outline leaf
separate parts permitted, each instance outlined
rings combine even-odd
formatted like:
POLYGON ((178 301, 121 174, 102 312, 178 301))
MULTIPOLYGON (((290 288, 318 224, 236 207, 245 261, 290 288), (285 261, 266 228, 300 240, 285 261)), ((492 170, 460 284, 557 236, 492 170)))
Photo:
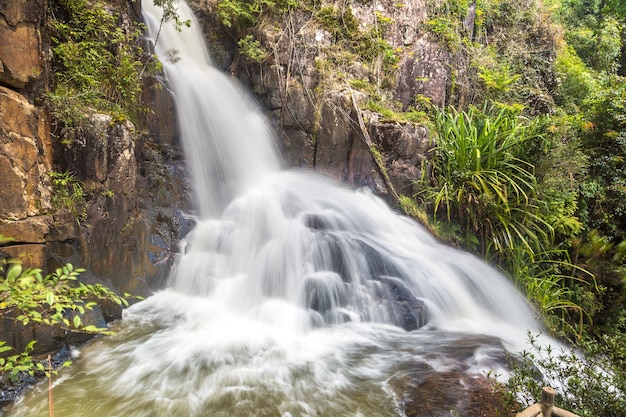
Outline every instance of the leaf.
POLYGON ((74 327, 77 328, 81 326, 82 322, 80 316, 76 315, 75 317, 74 315, 73 321, 74 327))
POLYGON ((30 352, 34 347, 34 346, 37 342, 38 341, 34 340, 28 343, 24 350, 26 351, 24 352, 30 352))
POLYGON ((14 281, 19 277, 22 272, 22 265, 18 263, 16 264, 12 264, 9 268, 6 278, 7 281, 12 282, 14 281))
POLYGON ((46 301, 49 306, 52 306, 55 302, 55 298, 54 293, 50 291, 46 295, 46 301))

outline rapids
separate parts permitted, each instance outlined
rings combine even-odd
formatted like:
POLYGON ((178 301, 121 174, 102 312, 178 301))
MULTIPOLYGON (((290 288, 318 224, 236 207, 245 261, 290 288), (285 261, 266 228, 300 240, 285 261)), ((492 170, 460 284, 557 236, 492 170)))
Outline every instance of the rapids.
MULTIPOLYGON (((185 3, 178 5, 182 20, 192 19, 192 26, 179 32, 167 22, 159 30, 161 11, 149 0, 142 1, 149 38, 159 37, 155 48, 176 98, 181 138, 192 176, 197 223, 183 245, 168 288, 127 309, 116 336, 102 339, 84 348, 74 366, 63 373, 54 388, 56 414, 64 417, 255 416, 404 416, 405 411, 398 384, 410 375, 412 381, 424 380, 430 373, 463 376, 488 371, 502 372, 503 353, 523 348, 528 331, 541 331, 534 312, 506 278, 477 258, 441 244, 415 222, 397 214, 367 190, 352 191, 337 186, 314 173, 281 169, 271 128, 251 98, 233 80, 212 67, 199 25, 185 3), (406 330, 406 312, 397 307, 398 296, 404 304, 424 306, 425 316, 415 317, 406 330)), ((37 391, 23 399, 8 416, 48 416, 47 393, 37 391)), ((450 407, 428 415, 449 415, 450 407)))

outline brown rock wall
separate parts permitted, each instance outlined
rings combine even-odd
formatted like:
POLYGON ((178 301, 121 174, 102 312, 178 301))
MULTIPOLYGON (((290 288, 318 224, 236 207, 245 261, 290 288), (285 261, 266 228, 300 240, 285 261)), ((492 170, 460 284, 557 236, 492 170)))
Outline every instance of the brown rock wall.
MULTIPOLYGON (((365 94, 347 88, 346 74, 374 85, 382 81, 372 75, 376 70, 369 67, 376 63, 356 62, 342 64, 340 69, 328 63, 343 59, 332 55, 338 51, 332 34, 319 25, 310 11, 294 10, 280 20, 281 26, 264 21, 255 28, 254 35, 270 55, 262 64, 252 63, 241 57, 227 63, 229 69, 263 102, 278 132, 284 156, 290 166, 311 168, 356 187, 368 186, 379 192, 385 192, 385 187, 381 187, 379 170, 365 142, 351 97, 355 94, 365 94)), ((325 6, 350 7, 362 30, 385 25, 385 40, 400 56, 394 83, 381 88, 389 101, 399 102, 404 110, 416 104, 416 96, 427 96, 433 104, 444 105, 447 101, 450 78, 448 51, 429 38, 423 24, 428 18, 426 0, 409 0, 399 3, 392 0, 380 0, 376 2, 351 2, 341 5, 332 1, 323 2, 325 6)), ((413 183, 420 178, 424 154, 427 150, 428 132, 411 124, 391 123, 381 124, 373 114, 365 119, 366 128, 374 145, 380 148, 386 172, 389 176, 392 184, 401 193, 413 194, 413 183)), ((213 0, 194 0, 196 7, 204 17, 203 24, 210 40, 221 39, 220 51, 234 47, 216 33, 219 26, 209 16, 214 7, 213 0)), ((366 97, 357 104, 362 108, 367 101, 366 97)))
POLYGON ((0 8, 0 83, 18 89, 25 89, 34 90, 43 81, 45 68, 40 28, 46 13, 46 2, 42 0, 29 1, 25 0, 1 0, 0 8))
MULTIPOLYGON (((4 87, 0 87, 0 174, 4 181, 5 186, 0 188, 0 218, 16 220, 22 220, 29 216, 36 216, 49 208, 49 180, 46 174, 51 168, 50 139, 48 130, 44 127, 47 123, 47 114, 41 109, 37 108, 19 93, 4 87)), ((0 225, 0 233, 6 234, 3 230, 0 225)))

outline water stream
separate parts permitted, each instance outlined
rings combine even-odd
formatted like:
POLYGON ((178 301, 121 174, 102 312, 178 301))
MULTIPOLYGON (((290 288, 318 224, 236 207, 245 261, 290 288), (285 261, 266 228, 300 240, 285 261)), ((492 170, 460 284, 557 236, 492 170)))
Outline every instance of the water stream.
MULTIPOLYGON (((156 50, 175 94, 182 140, 192 175, 197 223, 181 250, 181 256, 173 270, 170 287, 127 309, 116 336, 103 339, 83 349, 75 365, 58 379, 54 389, 56 414, 64 417, 255 416, 405 416, 402 384, 418 384, 437 374, 458 379, 487 370, 501 370, 503 351, 522 348, 528 331, 540 331, 534 312, 509 282, 494 269, 470 255, 440 244, 416 223, 397 214, 369 192, 346 190, 310 172, 283 170, 274 148, 273 132, 251 98, 228 77, 212 67, 199 26, 186 5, 180 4, 181 19, 192 19, 192 26, 179 32, 167 23, 160 30, 156 50)), ((9 416, 48 416, 47 395, 37 392, 24 398, 9 416)), ((159 30, 160 9, 143 0, 144 16, 153 40, 159 30)), ((423 415, 449 415, 450 408, 423 415)))

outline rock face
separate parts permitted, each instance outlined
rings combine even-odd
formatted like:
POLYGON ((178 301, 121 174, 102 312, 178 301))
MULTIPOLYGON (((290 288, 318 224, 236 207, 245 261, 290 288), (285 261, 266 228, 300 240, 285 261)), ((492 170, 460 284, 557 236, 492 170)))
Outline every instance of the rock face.
MULTIPOLYGON (((348 82, 336 74, 343 71, 355 79, 369 79, 368 83, 380 86, 381 80, 372 75, 372 70, 360 62, 347 63, 340 70, 327 68, 328 62, 341 58, 333 57, 335 36, 319 24, 311 11, 295 10, 273 22, 262 21, 253 31, 264 50, 273 52, 261 63, 250 62, 235 52, 237 48, 219 31, 220 23, 216 17, 215 2, 210 0, 192 0, 211 45, 219 52, 217 62, 236 76, 260 99, 278 132, 284 156, 289 165, 314 169, 351 186, 357 187, 366 186, 384 196, 392 186, 402 195, 414 193, 413 183, 421 177, 422 163, 429 148, 428 131, 423 127, 409 123, 384 121, 376 114, 362 110, 368 99, 367 93, 348 87, 348 82), (372 145, 382 156, 382 167, 375 160, 371 151, 372 145), (359 117, 365 120, 361 127, 359 117), (383 180, 386 174, 390 181, 383 180)), ((383 17, 387 21, 384 38, 398 58, 392 84, 384 87, 404 111, 425 98, 438 105, 446 104, 451 75, 449 69, 449 53, 428 35, 422 24, 427 18, 427 3, 423 0, 411 0, 400 3, 389 0, 373 2, 352 2, 342 3, 358 21, 360 30, 375 27, 383 17)), ((339 7, 329 0, 323 4, 338 11, 339 7)))
POLYGON ((185 175, 179 151, 165 144, 157 145, 148 137, 141 137, 130 122, 113 122, 111 116, 100 114, 90 116, 91 126, 84 136, 57 151, 60 165, 72 167, 78 178, 84 183, 88 201, 84 213, 84 225, 80 227, 76 236, 78 245, 73 256, 77 258, 76 263, 88 268, 91 273, 112 283, 115 288, 135 294, 144 295, 162 287, 167 270, 173 260, 170 255, 177 249, 177 243, 185 229, 182 210, 188 208, 185 175), (155 172, 154 164, 161 164, 162 170, 155 172), (164 207, 168 207, 167 213, 161 213, 164 207), (160 239, 164 242, 160 245, 154 244, 160 239))
POLYGON ((173 110, 173 99, 166 89, 160 88, 160 78, 146 78, 144 101, 155 110, 139 122, 147 134, 140 134, 130 122, 115 122, 109 115, 90 114, 88 127, 70 139, 51 133, 52 121, 46 109, 36 104, 49 75, 48 43, 44 30, 48 2, 43 0, 0 0, 0 176, 3 185, 0 189, 0 234, 15 238, 13 246, 2 248, 8 256, 29 255, 24 261, 35 267, 55 267, 66 260, 87 268, 92 274, 124 291, 135 290, 145 295, 163 285, 172 252, 177 250, 177 242, 188 226, 182 212, 189 208, 186 176, 180 151, 176 150, 177 132, 173 110), (70 173, 84 193, 71 209, 55 202, 54 173, 70 173))
POLYGON ((24 89, 33 90, 42 82, 44 74, 44 66, 42 38, 40 30, 43 20, 46 15, 46 0, 2 0, 0 4, 0 49, 0 83, 18 89, 24 89))
MULTIPOLYGON (((180 240, 193 224, 183 213, 190 208, 187 176, 180 150, 176 148, 177 137, 172 98, 159 84, 159 77, 146 80, 144 101, 156 111, 142 122, 140 132, 128 121, 119 122, 107 115, 90 113, 86 128, 67 138, 53 131, 51 116, 40 100, 49 73, 48 44, 43 30, 48 2, 43 0, 0 0, 0 235, 14 238, 13 243, 0 247, 0 257, 20 258, 25 267, 42 268, 45 273, 67 262, 88 269, 79 279, 91 283, 103 283, 118 291, 144 296, 164 286, 180 240), (71 175, 73 183, 81 189, 79 194, 68 191, 74 200, 70 206, 60 201, 53 175, 71 175)), ((38 339, 37 352, 54 350, 66 343, 78 342, 52 329, 17 325, 10 320, 0 320, 0 338, 19 350, 34 337, 38 339)), ((119 316, 119 309, 104 305, 94 320, 99 327, 104 318, 109 320, 119 316)))
POLYGON ((46 186, 46 173, 50 170, 52 161, 49 123, 46 113, 32 105, 23 95, 4 87, 0 87, 0 174, 6 185, 0 203, 0 218, 21 221, 30 216, 39 215, 44 207, 40 207, 41 203, 45 204, 49 192, 46 186))

